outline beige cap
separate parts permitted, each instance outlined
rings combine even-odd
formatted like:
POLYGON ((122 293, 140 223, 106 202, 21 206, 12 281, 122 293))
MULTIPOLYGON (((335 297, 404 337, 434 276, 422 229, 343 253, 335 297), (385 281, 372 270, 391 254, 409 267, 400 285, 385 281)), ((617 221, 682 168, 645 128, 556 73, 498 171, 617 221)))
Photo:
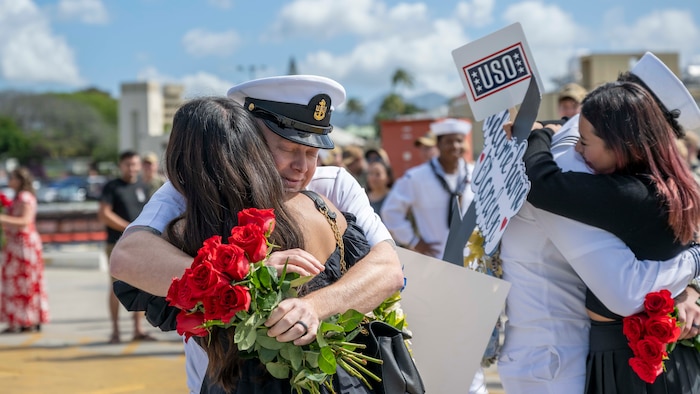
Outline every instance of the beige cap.
POLYGON ((569 83, 564 86, 560 91, 558 97, 558 101, 565 99, 571 99, 580 104, 585 97, 587 93, 586 89, 579 85, 575 83, 569 83))
POLYGON ((155 163, 153 164, 158 163, 158 156, 153 152, 149 152, 145 154, 144 154, 142 158, 142 162, 155 163))
POLYGON ((422 145, 427 147, 431 147, 436 145, 436 138, 433 134, 429 133, 426 133, 426 134, 420 137, 414 141, 414 147, 418 147, 422 145))

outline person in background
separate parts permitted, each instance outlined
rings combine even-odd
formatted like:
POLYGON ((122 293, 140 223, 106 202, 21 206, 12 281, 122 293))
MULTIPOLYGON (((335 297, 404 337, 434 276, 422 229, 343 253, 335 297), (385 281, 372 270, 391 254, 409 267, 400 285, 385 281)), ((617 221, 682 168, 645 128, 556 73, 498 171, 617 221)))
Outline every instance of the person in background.
MULTIPOLYGON (((464 159, 465 153, 470 151, 466 137, 471 131, 471 123, 462 119, 448 118, 430 124, 430 130, 436 137, 439 156, 408 170, 392 187, 381 209, 382 219, 398 244, 422 254, 438 258, 443 257, 449 232, 453 202, 455 198, 463 211, 470 205, 474 197, 474 193, 469 185, 474 167, 464 159)), ((469 388, 469 394, 482 394, 488 392, 485 386, 483 370, 479 368, 469 388)))
POLYGON ((566 119, 573 117, 580 112, 581 104, 587 92, 585 88, 575 83, 570 83, 565 85, 560 91, 558 95, 558 112, 560 117, 566 119))
POLYGON ((366 163, 369 164, 376 161, 381 161, 390 166, 390 160, 387 152, 382 148, 371 148, 366 151, 364 155, 366 163))
POLYGON ((4 259, 0 284, 0 322, 5 322, 9 326, 0 333, 10 333, 40 331, 41 325, 49 321, 49 307, 44 275, 43 249, 40 236, 36 229, 37 202, 31 173, 25 167, 19 167, 10 172, 8 181, 15 194, 11 204, 5 213, 0 214, 0 223, 5 241, 3 248, 4 259))
POLYGON ((155 153, 149 152, 143 156, 142 167, 142 174, 141 181, 149 186, 148 197, 149 197, 165 183, 165 178, 159 171, 159 158, 155 153))
POLYGON ((328 150, 319 150, 318 157, 317 166, 332 166, 341 167, 343 166, 342 149, 340 146, 336 146, 332 149, 328 150))
MULTIPOLYGON (((112 250, 126 228, 141 212, 148 198, 149 186, 139 180, 139 175, 142 168, 141 158, 135 152, 128 150, 121 153, 119 157, 119 164, 120 177, 110 181, 103 187, 98 209, 98 219, 107 227, 107 238, 105 248, 108 260, 111 258, 112 250)), ((118 321, 118 316, 121 305, 111 289, 111 281, 108 304, 112 326, 112 332, 109 340, 109 344, 116 344, 121 342, 118 321)), ((133 340, 154 340, 154 338, 145 332, 141 325, 143 313, 133 313, 134 329, 133 340)))
POLYGON ((423 162, 425 162, 439 155, 439 152, 436 145, 436 140, 435 136, 431 133, 426 133, 426 134, 418 138, 414 141, 414 146, 419 150, 419 154, 423 162))
POLYGON ((371 206, 377 214, 380 214, 382 206, 394 182, 393 172, 390 166, 382 160, 375 161, 371 161, 368 165, 367 174, 367 186, 366 190, 371 206))
POLYGON ((363 149, 358 146, 351 145, 343 148, 342 159, 343 157, 343 165, 348 171, 364 189, 366 186, 366 180, 367 162, 364 155, 363 149))

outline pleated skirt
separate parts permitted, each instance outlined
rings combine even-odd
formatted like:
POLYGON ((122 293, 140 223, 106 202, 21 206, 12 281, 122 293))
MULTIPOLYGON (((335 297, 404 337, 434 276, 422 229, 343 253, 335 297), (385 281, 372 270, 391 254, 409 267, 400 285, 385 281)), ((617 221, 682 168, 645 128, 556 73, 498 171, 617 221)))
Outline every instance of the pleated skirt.
POLYGON ((606 322, 592 321, 590 333, 590 351, 587 359, 586 394, 695 394, 700 393, 700 352, 691 347, 679 345, 669 354, 669 360, 665 361, 666 372, 658 376, 653 384, 649 384, 640 379, 630 366, 629 361, 633 354, 623 333, 622 326, 622 321, 606 322))

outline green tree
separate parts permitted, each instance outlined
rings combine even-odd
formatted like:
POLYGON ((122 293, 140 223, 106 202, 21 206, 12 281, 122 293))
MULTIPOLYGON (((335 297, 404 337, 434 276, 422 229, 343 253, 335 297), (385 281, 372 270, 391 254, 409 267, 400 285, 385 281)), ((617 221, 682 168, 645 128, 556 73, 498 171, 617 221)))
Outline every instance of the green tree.
POLYGON ((420 112, 422 109, 410 103, 406 102, 402 96, 397 91, 399 87, 412 88, 414 81, 413 76, 405 70, 401 69, 397 69, 392 75, 391 82, 392 92, 384 98, 377 113, 374 118, 375 129, 378 136, 380 128, 380 121, 385 120, 394 119, 402 115, 407 115, 420 112))
POLYGON ((394 73, 392 76, 391 81, 392 92, 395 93, 398 88, 403 87, 411 89, 414 85, 414 76, 407 71, 403 69, 399 68, 394 73))
POLYGON ((359 99, 355 98, 349 98, 346 104, 345 110, 348 115, 352 116, 355 121, 357 121, 357 118, 361 116, 365 113, 365 109, 363 103, 359 99))
POLYGON ((23 162, 29 158, 30 154, 30 140, 26 137, 22 131, 12 119, 8 117, 0 116, 0 156, 7 158, 16 158, 23 162))

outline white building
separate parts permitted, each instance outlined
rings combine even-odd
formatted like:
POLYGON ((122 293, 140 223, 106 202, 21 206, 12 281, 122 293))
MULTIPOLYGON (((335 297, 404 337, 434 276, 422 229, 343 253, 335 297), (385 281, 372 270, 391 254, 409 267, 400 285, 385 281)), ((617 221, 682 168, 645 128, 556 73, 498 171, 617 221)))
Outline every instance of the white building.
POLYGON ((158 82, 148 81, 133 83, 122 83, 121 88, 118 123, 119 131, 119 151, 133 150, 141 154, 148 152, 155 152, 161 158, 168 140, 171 127, 173 114, 182 102, 183 87, 178 85, 166 85, 162 87, 158 82))

